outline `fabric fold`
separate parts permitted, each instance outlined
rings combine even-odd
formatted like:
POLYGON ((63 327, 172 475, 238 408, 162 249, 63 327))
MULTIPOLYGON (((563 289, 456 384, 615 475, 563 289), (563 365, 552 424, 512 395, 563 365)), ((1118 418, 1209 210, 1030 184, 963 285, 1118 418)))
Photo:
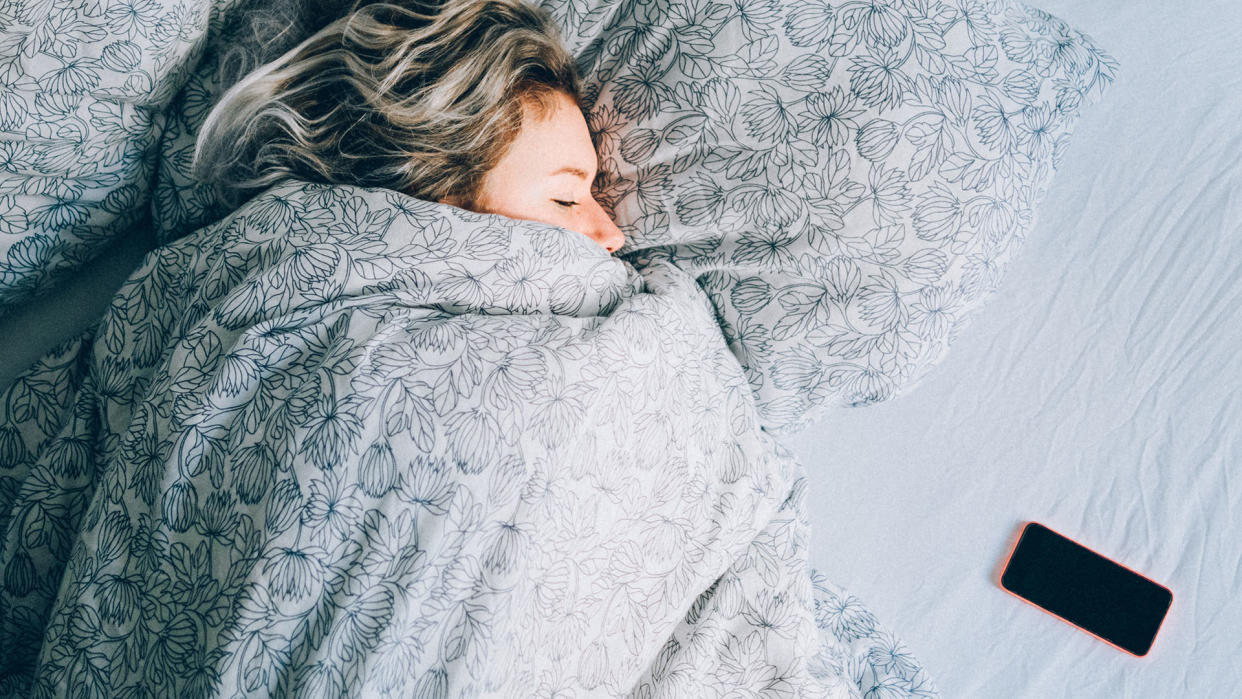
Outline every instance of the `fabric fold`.
POLYGON ((800 466, 762 430, 743 371, 721 336, 706 296, 693 279, 672 264, 654 262, 640 271, 571 230, 423 202, 391 191, 287 182, 270 189, 224 220, 151 253, 117 294, 93 336, 47 359, 12 386, 4 403, 4 627, 7 686, 41 696, 145 690, 180 695, 529 696, 546 686, 592 697, 663 691, 685 673, 654 673, 675 632, 693 617, 728 637, 705 650, 721 660, 692 665, 716 677, 721 692, 765 686, 777 670, 791 696, 826 696, 809 660, 819 648, 804 548, 791 539, 800 466), (711 589, 741 582, 752 602, 717 605, 711 589))

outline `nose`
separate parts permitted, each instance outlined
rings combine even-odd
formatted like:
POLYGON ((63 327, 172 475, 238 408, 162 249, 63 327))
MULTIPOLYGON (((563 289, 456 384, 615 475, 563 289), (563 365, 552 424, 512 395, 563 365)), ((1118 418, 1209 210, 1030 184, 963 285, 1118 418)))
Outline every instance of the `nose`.
POLYGON ((588 236, 607 249, 609 253, 615 252, 625 244, 624 233, 617 227, 599 203, 592 197, 590 201, 591 217, 589 222, 590 230, 588 236))

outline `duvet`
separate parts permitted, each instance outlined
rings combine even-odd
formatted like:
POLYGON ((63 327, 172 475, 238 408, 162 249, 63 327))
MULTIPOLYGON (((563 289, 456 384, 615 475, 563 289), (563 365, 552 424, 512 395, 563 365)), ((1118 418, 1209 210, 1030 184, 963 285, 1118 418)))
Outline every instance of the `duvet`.
POLYGON ((91 332, 50 354, 7 389, 0 402, 0 677, 4 694, 37 696, 778 697, 935 696, 920 666, 856 599, 807 566, 806 488, 799 463, 760 426, 753 393, 700 285, 652 248, 633 266, 572 231, 413 199, 394 191, 286 181, 217 222, 148 254, 91 332))

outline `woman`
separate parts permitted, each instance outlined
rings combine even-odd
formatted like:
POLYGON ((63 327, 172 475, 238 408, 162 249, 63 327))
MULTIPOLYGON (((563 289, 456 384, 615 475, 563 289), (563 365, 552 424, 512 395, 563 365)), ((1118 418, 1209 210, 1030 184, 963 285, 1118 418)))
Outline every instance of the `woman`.
POLYGON ((199 134, 194 163, 196 177, 215 182, 220 195, 233 206, 284 177, 329 183, 381 187, 470 210, 557 225, 582 233, 614 253, 624 244, 623 235, 591 193, 598 161, 579 101, 580 84, 572 56, 560 45, 553 19, 544 11, 519 0, 414 1, 357 6, 273 62, 256 69, 228 91, 210 113, 199 134))
MULTIPOLYGON (((268 501, 279 493, 315 499, 310 482, 280 490, 274 453, 256 443, 218 459, 212 488, 202 487, 202 508, 180 496, 195 494, 163 479, 181 471, 186 450, 158 448, 139 459, 111 428, 137 436, 157 413, 143 408, 95 422, 103 407, 93 381, 132 388, 136 402, 172 393, 163 389, 147 392, 147 381, 186 375, 167 367, 183 340, 201 350, 284 336, 290 316, 278 311, 267 332, 185 338, 180 332, 216 316, 188 299, 229 293, 224 287, 248 274, 293 285, 304 277, 258 269, 271 259, 222 241, 218 261, 191 271, 179 265, 196 252, 192 234, 152 254, 119 295, 159 278, 179 280, 177 287, 141 295, 151 301, 146 350, 87 349, 66 399, 74 405, 61 425, 47 425, 51 439, 22 440, 23 418, 0 422, 0 581, 0 647, 0 695, 53 695, 87 685, 103 696, 127 687, 162 694, 182 682, 193 697, 236 682, 248 689, 315 697, 336 668, 267 652, 254 635, 243 638, 231 657, 204 647, 222 640, 252 598, 217 583, 182 597, 153 570, 167 567, 142 552, 169 549, 162 527, 202 544, 199 564, 272 573, 288 583, 280 591, 308 600, 300 554, 263 547, 278 558, 229 561, 220 554, 224 540, 242 535, 241 517, 287 529, 336 520, 341 505, 330 495, 327 508, 289 506, 282 520, 268 501), (134 674, 92 674, 81 669, 119 648, 136 649, 128 655, 109 655, 134 674), (82 578, 69 546, 79 555, 111 567, 82 578), (25 537, 28 520, 43 532, 55 522, 63 537, 25 537), (114 487, 144 491, 132 499, 114 500, 114 487), (151 642, 139 638, 149 621, 162 629, 151 642), (100 372, 84 368, 97 360, 111 367, 100 372), (107 442, 108 448, 94 453, 84 445, 107 442), (224 275, 202 285, 204 272, 224 275), (87 598, 103 612, 84 611, 87 598), (140 462, 153 468, 130 473, 140 462), (109 530, 95 538, 94 526, 109 530)), ((551 224, 585 235, 612 253, 624 245, 623 235, 590 192, 598 161, 578 100, 579 78, 548 14, 519 0, 470 0, 445 4, 415 0, 356 7, 288 52, 244 77, 221 98, 199 133, 194 166, 234 208, 284 180, 386 189, 468 210, 551 224)), ((344 453, 335 432, 323 443, 300 440, 331 473, 356 472, 377 476, 375 492, 395 490, 397 465, 384 445, 344 453)), ((367 680, 395 688, 416 680, 421 692, 443 693, 452 679, 442 669, 411 676, 403 654, 412 635, 395 637, 392 670, 367 674, 367 680)), ((321 360, 355 362, 355 357, 316 355, 314 349, 268 376, 278 384, 320 374, 321 360)), ((263 440, 274 415, 293 403, 273 400, 259 424, 238 427, 237 436, 263 440)), ((303 393, 317 404, 340 394, 341 405, 352 404, 348 386, 326 387, 314 378, 303 393)), ((292 256, 315 265, 333 242, 302 244, 292 256)), ((161 443, 176 440, 201 457, 204 453, 174 435, 172 423, 146 435, 161 443)), ((393 431, 414 433, 404 419, 418 408, 404 398, 393 431)), ((283 297, 269 285, 257 298, 265 309, 283 297)), ((289 631, 289 644, 324 636, 304 629, 289 631)), ((193 424, 215 409, 204 404, 190 410, 193 424)), ((413 547, 409 530, 393 530, 394 541, 413 547)), ((320 339, 343 347, 355 341, 337 334, 320 339)), ((435 614, 415 608, 415 623, 427 623, 435 614)), ((446 653, 474 646, 445 639, 446 653)), ((186 572, 201 582, 200 570, 174 569, 171 580, 186 572)), ((427 567, 420 553, 409 577, 427 567)), ((347 623, 373 643, 376 633, 347 623)), ((233 398, 256 397, 238 384, 233 398)), ((346 538, 363 530, 351 519, 346 538)), ((284 468, 299 457, 277 459, 284 468)), ((208 242, 201 255, 215 257, 208 242)))
POLYGON ((586 243, 574 230, 614 252, 624 241, 589 191, 596 167, 569 57, 557 46, 546 16, 517 2, 489 1, 415 10, 385 3, 355 10, 232 88, 200 131, 196 170, 236 204, 265 189, 234 214, 154 251, 118 293, 91 339, 49 357, 0 407, 29 401, 28 387, 57 387, 56 405, 0 418, 0 552, 0 647, 0 695, 181 696, 735 696, 771 690, 791 696, 847 696, 845 672, 819 646, 807 567, 801 481, 793 458, 762 430, 743 369, 722 338, 710 301, 692 276, 659 259, 640 272, 586 243), (522 218, 562 227, 502 225, 462 209, 522 218))

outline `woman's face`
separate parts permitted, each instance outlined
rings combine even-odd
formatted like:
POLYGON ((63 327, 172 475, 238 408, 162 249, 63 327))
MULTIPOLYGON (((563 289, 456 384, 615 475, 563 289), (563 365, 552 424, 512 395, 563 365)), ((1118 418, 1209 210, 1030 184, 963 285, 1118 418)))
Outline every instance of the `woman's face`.
POLYGON ((557 92, 555 109, 541 121, 528 109, 524 112, 522 129, 501 161, 485 175, 479 198, 479 212, 499 214, 514 218, 541 222, 559 226, 584 234, 612 253, 624 245, 624 235, 590 193, 597 170, 597 158, 587 124, 580 110, 570 96, 557 92))

